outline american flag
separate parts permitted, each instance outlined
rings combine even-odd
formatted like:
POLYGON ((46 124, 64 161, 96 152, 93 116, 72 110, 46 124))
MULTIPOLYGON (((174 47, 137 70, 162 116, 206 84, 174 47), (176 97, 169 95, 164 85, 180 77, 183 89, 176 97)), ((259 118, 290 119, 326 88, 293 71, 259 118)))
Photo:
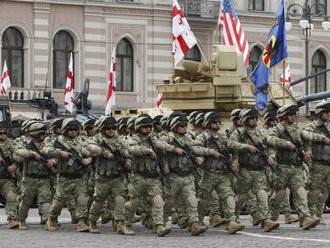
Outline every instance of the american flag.
POLYGON ((241 26, 239 18, 236 11, 232 0, 223 0, 223 8, 219 16, 218 24, 223 26, 223 31, 224 43, 227 45, 235 46, 243 55, 244 64, 247 64, 249 61, 249 45, 247 39, 241 26))

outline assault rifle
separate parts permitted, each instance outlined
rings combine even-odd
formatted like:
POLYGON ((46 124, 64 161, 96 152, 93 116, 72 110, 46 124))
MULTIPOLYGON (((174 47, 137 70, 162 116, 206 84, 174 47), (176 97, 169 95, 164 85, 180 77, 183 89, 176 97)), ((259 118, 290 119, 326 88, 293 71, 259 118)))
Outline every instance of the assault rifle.
POLYGON ((190 149, 188 145, 183 145, 175 138, 173 138, 172 143, 174 146, 179 148, 183 150, 184 150, 186 158, 190 160, 195 163, 196 163, 196 156, 194 152, 190 149))
POLYGON ((304 156, 305 158, 303 147, 302 149, 302 144, 299 143, 301 142, 296 142, 290 134, 286 128, 284 128, 284 133, 289 139, 291 143, 295 145, 295 150, 301 160, 304 161, 304 156))
POLYGON ((0 145, 0 150, 1 156, 4 162, 3 162, 1 166, 4 169, 0 169, 2 172, 2 170, 6 170, 7 172, 7 168, 12 164, 13 164, 13 163, 12 159, 8 156, 5 156, 5 152, 4 154, 2 147, 0 145))
POLYGON ((264 161, 265 165, 264 167, 266 170, 269 169, 275 174, 278 175, 279 173, 279 171, 277 167, 273 165, 269 164, 268 160, 269 158, 269 156, 267 155, 265 146, 260 142, 256 142, 246 131, 246 134, 248 138, 257 149, 261 157, 264 161))
POLYGON ((223 159, 224 161, 224 165, 225 169, 227 169, 231 162, 231 156, 229 152, 225 147, 221 148, 217 142, 214 136, 211 135, 208 139, 207 142, 211 144, 215 147, 217 151, 223 159))
POLYGON ((40 152, 38 148, 36 146, 32 141, 31 139, 31 141, 27 143, 28 148, 39 155, 40 157, 40 159, 38 161, 40 162, 38 167, 40 170, 44 168, 42 167, 46 167, 46 168, 54 173, 55 173, 55 171, 50 169, 47 165, 48 159, 49 158, 44 157, 40 152))
POLYGON ((118 149, 114 150, 104 141, 106 140, 103 140, 101 144, 102 147, 110 151, 114 155, 114 159, 119 165, 123 165, 124 161, 125 163, 125 158, 122 154, 118 149))
POLYGON ((56 139, 54 143, 54 147, 61 150, 68 152, 71 154, 68 162, 68 166, 73 168, 73 169, 77 171, 86 170, 90 172, 92 169, 87 166, 86 167, 83 163, 83 159, 80 156, 78 152, 73 147, 69 148, 68 148, 57 139, 56 139))
POLYGON ((169 179, 170 179, 169 177, 170 175, 169 174, 164 172, 164 166, 162 157, 160 155, 155 148, 155 147, 151 139, 151 136, 147 136, 149 137, 145 139, 145 141, 149 146, 150 144, 151 149, 156 153, 156 162, 158 167, 159 167, 162 179, 164 185, 170 189, 171 187, 169 179))

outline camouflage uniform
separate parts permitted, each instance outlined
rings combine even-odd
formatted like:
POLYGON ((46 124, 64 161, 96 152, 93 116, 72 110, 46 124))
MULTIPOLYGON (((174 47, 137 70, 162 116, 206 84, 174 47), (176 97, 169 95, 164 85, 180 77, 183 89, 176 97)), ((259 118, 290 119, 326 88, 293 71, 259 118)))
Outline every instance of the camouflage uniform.
MULTIPOLYGON (((313 162, 310 171, 310 181, 308 198, 309 208, 312 216, 316 216, 321 219, 323 212, 324 204, 328 198, 330 189, 330 146, 319 142, 312 142, 312 148, 313 162)), ((307 126, 306 131, 330 137, 330 129, 329 120, 325 121, 320 118, 324 111, 329 113, 330 109, 330 103, 325 101, 321 101, 316 107, 316 111, 319 117, 317 119, 307 126)))
MULTIPOLYGON (((294 204, 299 212, 301 228, 307 230, 319 224, 319 220, 310 218, 310 213, 307 202, 307 193, 305 189, 305 185, 304 168, 303 164, 306 154, 310 153, 311 150, 310 141, 319 142, 323 142, 323 136, 304 131, 303 131, 295 124, 288 124, 285 119, 270 130, 269 135, 279 138, 283 140, 282 144, 289 143, 294 143, 296 150, 291 150, 282 145, 281 146, 277 145, 275 153, 276 153, 276 160, 280 171, 275 185, 276 192, 270 201, 271 210, 273 219, 277 219, 279 215, 279 211, 285 195, 287 186, 290 189, 293 195, 294 204), (298 147, 303 147, 305 151, 301 156, 298 152, 298 147)), ((285 105, 277 111, 282 118, 289 118, 286 116, 295 116, 298 109, 297 105, 285 105)))
MULTIPOLYGON (((6 202, 5 208, 8 221, 8 227, 12 229, 18 227, 18 221, 17 223, 18 215, 17 217, 18 197, 16 191, 15 181, 11 174, 8 171, 8 166, 12 166, 8 164, 0 163, 0 194, 5 198, 6 202)), ((12 162, 14 150, 12 142, 7 138, 0 141, 0 147, 2 151, 0 155, 2 159, 8 158, 12 162)), ((7 132, 5 128, 0 127, 0 131, 7 132)), ((9 161, 4 161, 7 162, 9 161)))
MULTIPOLYGON (((244 126, 239 128, 232 133, 228 144, 231 149, 235 150, 239 149, 239 152, 234 154, 236 159, 237 157, 240 168, 240 172, 238 178, 237 192, 238 194, 238 201, 236 207, 239 212, 243 204, 247 199, 250 190, 256 197, 257 202, 256 209, 257 219, 263 222, 264 231, 271 231, 278 228, 279 224, 270 220, 271 215, 270 215, 268 203, 268 191, 269 187, 265 170, 266 162, 259 152, 254 154, 249 152, 248 147, 258 145, 265 146, 264 137, 258 129, 247 126, 246 124, 250 119, 254 119, 258 117, 258 112, 250 109, 246 109, 241 112, 240 116, 244 126)), ((268 157, 270 156, 266 153, 268 157)))
MULTIPOLYGON (((15 151, 15 155, 19 161, 23 164, 22 172, 21 189, 21 197, 19 205, 18 212, 20 223, 20 229, 26 229, 27 227, 25 223, 26 217, 27 219, 29 209, 33 203, 34 199, 37 198, 38 208, 44 222, 48 219, 48 213, 51 205, 52 199, 52 188, 50 180, 50 176, 53 172, 46 166, 45 162, 39 160, 35 160, 33 157, 36 153, 40 154, 45 155, 44 148, 46 143, 36 143, 31 139, 28 143, 24 143, 17 146, 15 151)), ((45 133, 47 128, 45 124, 39 123, 35 123, 30 126, 30 129, 38 130, 45 133)), ((53 161, 54 165, 57 161, 53 161)))

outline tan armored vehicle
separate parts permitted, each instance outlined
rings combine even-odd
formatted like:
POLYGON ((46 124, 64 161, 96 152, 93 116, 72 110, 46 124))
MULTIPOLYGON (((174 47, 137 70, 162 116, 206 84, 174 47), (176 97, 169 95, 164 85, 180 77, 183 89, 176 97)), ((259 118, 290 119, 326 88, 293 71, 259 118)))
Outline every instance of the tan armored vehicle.
MULTIPOLYGON (((194 110, 216 110, 220 112, 227 113, 236 108, 255 107, 255 102, 253 85, 246 77, 245 69, 243 65, 243 60, 241 56, 234 47, 222 45, 215 45, 213 49, 212 61, 208 64, 204 64, 197 62, 184 60, 181 67, 175 68, 174 73, 169 81, 156 86, 158 92, 163 93, 164 99, 163 107, 175 110, 182 110, 188 112, 194 110)), ((278 107, 285 103, 295 102, 295 99, 286 91, 283 92, 282 85, 277 82, 271 82, 269 89, 270 100, 273 106, 278 107)))

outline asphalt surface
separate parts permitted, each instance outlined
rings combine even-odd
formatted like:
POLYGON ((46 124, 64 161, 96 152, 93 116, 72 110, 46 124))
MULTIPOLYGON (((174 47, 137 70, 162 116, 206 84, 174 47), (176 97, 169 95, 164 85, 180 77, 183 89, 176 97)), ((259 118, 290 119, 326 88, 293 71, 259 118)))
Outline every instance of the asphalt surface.
POLYGON ((29 248, 40 247, 50 248, 54 247, 59 248, 65 247, 73 248, 77 247, 82 248, 96 247, 100 248, 105 247, 136 247, 151 248, 165 247, 186 248, 201 247, 205 248, 218 247, 224 248, 253 247, 273 248, 288 247, 292 248, 311 247, 330 247, 330 215, 326 213, 325 218, 329 224, 320 226, 309 231, 299 230, 298 224, 288 225, 282 224, 279 230, 269 233, 265 233, 257 227, 253 227, 250 223, 248 216, 242 216, 242 222, 246 225, 246 229, 239 234, 231 235, 227 234, 223 227, 217 228, 209 228, 207 232, 201 236, 197 237, 191 237, 187 231, 179 229, 176 225, 172 225, 172 232, 167 236, 159 239, 153 232, 143 227, 139 224, 135 224, 134 228, 136 235, 131 237, 119 235, 112 232, 111 223, 104 225, 98 224, 102 234, 77 233, 75 225, 70 224, 70 216, 65 209, 59 219, 62 226, 59 231, 52 233, 46 232, 43 226, 39 225, 39 217, 36 209, 30 210, 27 222, 30 230, 24 231, 6 229, 6 218, 4 209, 0 209, 0 248, 29 248))

